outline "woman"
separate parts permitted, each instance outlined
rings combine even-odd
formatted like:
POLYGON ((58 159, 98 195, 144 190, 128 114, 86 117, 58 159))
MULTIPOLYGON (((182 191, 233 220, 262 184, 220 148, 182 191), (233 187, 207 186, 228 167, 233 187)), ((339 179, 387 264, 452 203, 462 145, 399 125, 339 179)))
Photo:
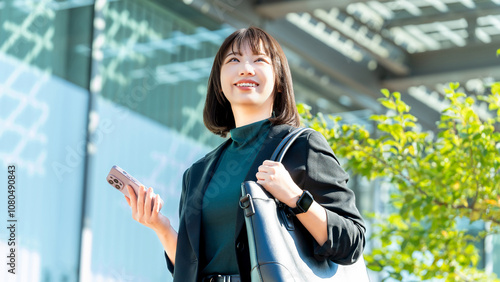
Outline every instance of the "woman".
POLYGON ((280 201, 297 210, 297 204, 302 205, 299 199, 309 191, 315 201, 309 206, 297 213, 296 218, 308 231, 315 256, 318 260, 329 259, 339 264, 352 264, 362 255, 365 227, 355 204, 354 194, 346 185, 348 178, 323 136, 317 132, 305 133, 296 140, 281 163, 269 161, 271 154, 286 134, 299 125, 299 118, 295 105, 291 76, 286 57, 276 40, 259 28, 251 27, 236 31, 226 38, 216 55, 210 76, 204 112, 204 122, 208 129, 224 138, 230 132, 231 138, 191 166, 184 174, 179 213, 180 221, 178 234, 171 226, 169 219, 160 213, 162 201, 159 195, 155 195, 152 188, 140 190, 137 196, 129 187, 131 198, 126 200, 132 208, 133 218, 156 232, 164 247, 168 268, 173 274, 175 281, 249 281, 250 263, 243 213, 238 204, 240 196, 240 183, 246 180, 255 180, 280 201))

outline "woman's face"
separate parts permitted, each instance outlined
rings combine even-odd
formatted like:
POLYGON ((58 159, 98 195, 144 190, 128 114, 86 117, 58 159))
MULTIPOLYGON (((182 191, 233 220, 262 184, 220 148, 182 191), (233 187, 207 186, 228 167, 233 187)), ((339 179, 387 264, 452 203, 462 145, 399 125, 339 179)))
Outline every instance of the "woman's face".
MULTIPOLYGON (((226 54, 221 67, 221 84, 224 95, 231 105, 233 112, 237 110, 267 111, 270 116, 273 106, 273 95, 275 76, 271 58, 263 52, 264 48, 260 42, 259 54, 253 54, 252 50, 248 44, 244 44, 240 50, 241 54, 235 53, 230 48, 226 54)), ((237 52, 236 47, 234 51, 237 52)))

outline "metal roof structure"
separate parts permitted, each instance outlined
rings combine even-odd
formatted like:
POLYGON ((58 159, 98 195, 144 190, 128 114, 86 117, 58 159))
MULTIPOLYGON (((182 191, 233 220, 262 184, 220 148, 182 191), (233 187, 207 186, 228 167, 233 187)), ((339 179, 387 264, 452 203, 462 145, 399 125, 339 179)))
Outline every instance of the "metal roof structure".
MULTIPOLYGON (((412 113, 417 116, 424 128, 433 129, 441 111, 445 106, 443 89, 451 82, 460 82, 467 92, 473 94, 482 94, 490 83, 500 79, 500 58, 495 57, 500 45, 500 0, 398 0, 364 1, 287 0, 257 1, 230 0, 224 1, 193 0, 182 1, 219 21, 239 27, 251 25, 261 26, 274 35, 281 44, 299 56, 300 60, 289 59, 295 74, 304 72, 304 79, 317 88, 319 83, 326 90, 322 97, 337 104, 343 104, 345 111, 368 109, 380 111, 376 99, 381 97, 380 88, 402 92, 404 101, 412 107, 412 113)), ((489 114, 484 105, 478 104, 478 113, 485 117, 489 114)))
MULTIPOLYGON (((425 129, 434 129, 441 110, 446 107, 443 90, 449 82, 460 82, 468 94, 482 94, 491 82, 500 80, 500 58, 495 57, 500 45, 500 0, 384 0, 378 1, 316 0, 145 0, 141 2, 156 3, 191 20, 198 27, 192 32, 177 30, 164 39, 166 30, 137 22, 110 8, 109 12, 104 17, 112 26, 104 36, 108 41, 101 51, 94 54, 96 60, 112 60, 123 63, 155 56, 166 58, 180 46, 206 50, 206 54, 192 61, 179 60, 165 64, 155 69, 155 76, 161 84, 173 84, 206 76, 210 68, 213 50, 236 27, 261 26, 276 37, 286 50, 293 74, 297 94, 307 98, 306 102, 325 112, 339 114, 366 121, 371 113, 379 113, 383 109, 376 101, 382 88, 401 92, 404 101, 410 105, 414 114, 425 129), (113 41, 114 33, 119 28, 134 35, 131 47, 125 49, 113 41)), ((44 1, 38 2, 16 0, 11 3, 21 13, 30 13, 32 7, 42 6, 26 17, 25 22, 36 18, 53 20, 55 11, 93 5, 95 1, 89 0, 44 1)), ((34 36, 24 23, 18 26, 5 22, 5 28, 13 33, 4 45, 8 48, 15 44, 18 37, 45 46, 54 32, 42 36, 34 36)), ((144 69, 129 74, 110 70, 106 72, 105 79, 126 85, 128 76, 138 79, 148 74, 144 69)), ((477 108, 479 115, 486 118, 489 114, 485 104, 478 103, 477 108)), ((133 1, 108 0, 99 2, 121 3, 133 6, 133 1)), ((78 51, 87 56, 90 50, 84 46, 79 46, 78 51)), ((5 3, 0 3, 0 11, 4 7, 5 3)), ((155 23, 163 21, 155 18, 155 23)))

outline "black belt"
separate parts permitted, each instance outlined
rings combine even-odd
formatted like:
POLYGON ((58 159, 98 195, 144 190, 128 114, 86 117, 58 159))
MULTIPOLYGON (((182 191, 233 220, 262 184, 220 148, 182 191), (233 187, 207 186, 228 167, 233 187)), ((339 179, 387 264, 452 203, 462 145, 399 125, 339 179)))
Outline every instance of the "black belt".
POLYGON ((223 275, 217 274, 215 275, 211 275, 205 276, 202 280, 202 282, 240 282, 240 276, 238 275, 223 275))

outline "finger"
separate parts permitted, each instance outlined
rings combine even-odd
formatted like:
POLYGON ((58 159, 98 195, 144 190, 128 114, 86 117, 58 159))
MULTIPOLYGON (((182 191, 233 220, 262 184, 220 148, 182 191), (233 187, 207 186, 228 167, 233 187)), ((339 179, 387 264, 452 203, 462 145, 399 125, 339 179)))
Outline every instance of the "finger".
POLYGON ((258 172, 266 172, 268 169, 268 167, 264 165, 262 165, 258 167, 258 172))
POLYGON ((160 209, 161 204, 161 200, 158 194, 155 197, 154 202, 153 211, 153 215, 155 218, 158 214, 160 209))
POLYGON ((257 175, 257 180, 261 180, 259 181, 266 183, 264 182, 268 182, 272 179, 272 175, 265 173, 263 173, 258 176, 257 175))
POLYGON ((137 197, 133 188, 129 185, 127 187, 130 199, 131 207, 133 212, 135 212, 137 208, 137 197))
POLYGON ((258 172, 257 174, 256 172, 256 178, 259 180, 264 180, 266 176, 266 173, 262 172, 258 172))
POLYGON ((137 212, 142 216, 144 211, 144 207, 146 191, 145 187, 141 185, 138 192, 137 208, 137 212))
POLYGON ((265 188, 265 182, 266 184, 265 180, 257 180, 256 182, 261 185, 261 186, 265 188))
POLYGON ((145 198, 144 210, 144 214, 147 216, 149 216, 151 213, 152 204, 153 194, 153 189, 150 187, 147 191, 145 198))
POLYGON ((277 170, 277 167, 273 166, 263 166, 262 170, 259 170, 259 172, 261 172, 265 174, 271 175, 272 174, 276 174, 277 170))
POLYGON ((272 173, 276 171, 276 166, 274 165, 266 165, 262 164, 264 165, 259 166, 258 171, 261 172, 268 173, 272 173))
POLYGON ((270 161, 272 160, 265 160, 263 163, 263 165, 270 166, 275 166, 280 164, 280 162, 270 161))

